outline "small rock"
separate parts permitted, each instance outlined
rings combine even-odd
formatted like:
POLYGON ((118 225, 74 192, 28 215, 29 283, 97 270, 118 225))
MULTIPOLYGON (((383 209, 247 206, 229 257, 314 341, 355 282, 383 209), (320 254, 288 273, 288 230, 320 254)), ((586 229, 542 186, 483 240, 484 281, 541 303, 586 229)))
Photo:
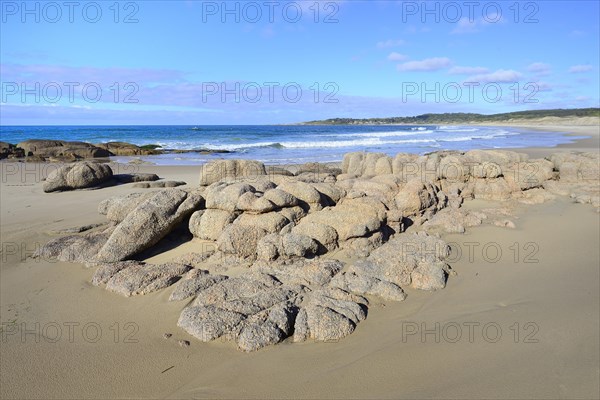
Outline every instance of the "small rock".
POLYGON ((512 229, 514 229, 516 228, 515 224, 511 221, 507 219, 503 220, 499 220, 494 222, 494 224, 495 226, 504 227, 512 229))

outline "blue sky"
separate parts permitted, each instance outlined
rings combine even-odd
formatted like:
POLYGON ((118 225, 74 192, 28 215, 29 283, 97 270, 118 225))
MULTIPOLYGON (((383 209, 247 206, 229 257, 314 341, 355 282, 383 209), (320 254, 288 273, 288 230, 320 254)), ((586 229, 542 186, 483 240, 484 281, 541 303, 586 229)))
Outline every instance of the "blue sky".
POLYGON ((1 125, 70 124, 255 124, 288 123, 334 117, 367 117, 408 116, 431 112, 474 112, 489 113, 548 108, 599 107, 599 1, 402 2, 398 1, 228 1, 199 1, 75 2, 70 7, 64 2, 0 1, 1 5, 0 65, 1 83, 1 125))

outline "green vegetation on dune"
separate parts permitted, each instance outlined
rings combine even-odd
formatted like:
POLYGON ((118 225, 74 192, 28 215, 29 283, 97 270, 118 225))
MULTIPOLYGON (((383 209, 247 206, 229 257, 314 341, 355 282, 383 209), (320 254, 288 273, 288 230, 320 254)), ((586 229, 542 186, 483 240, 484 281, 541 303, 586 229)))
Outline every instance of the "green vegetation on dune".
POLYGON ((366 125, 373 124, 459 124, 494 122, 505 122, 517 120, 537 119, 547 117, 600 117, 600 108, 582 108, 580 109, 561 109, 539 110, 522 111, 489 115, 473 113, 458 113, 426 114, 410 117, 369 118, 370 119, 338 118, 306 122, 303 124, 312 125, 341 125, 364 124, 366 125))

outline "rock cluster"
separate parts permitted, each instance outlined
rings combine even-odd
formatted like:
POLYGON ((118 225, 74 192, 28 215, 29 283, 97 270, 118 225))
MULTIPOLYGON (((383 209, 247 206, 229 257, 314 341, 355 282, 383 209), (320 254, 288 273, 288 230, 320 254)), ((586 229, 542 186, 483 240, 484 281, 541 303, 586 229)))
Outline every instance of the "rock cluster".
POLYGON ((0 159, 11 158, 20 158, 25 156, 25 153, 23 149, 19 148, 15 145, 6 142, 0 141, 0 159))
POLYGON ((467 228, 484 223, 511 228, 510 205, 517 203, 536 204, 564 195, 599 208, 599 158, 592 153, 559 154, 543 159, 529 160, 526 155, 508 151, 474 151, 462 152, 439 152, 421 156, 407 154, 351 153, 345 156, 341 169, 309 167, 291 174, 250 161, 234 160, 209 162, 202 170, 199 189, 166 189, 155 192, 134 193, 104 200, 97 210, 109 220, 109 225, 49 241, 35 255, 96 266, 93 283, 125 296, 145 294, 176 284, 168 300, 185 302, 177 325, 203 342, 221 338, 235 341, 239 349, 250 352, 283 341, 338 340, 352 333, 367 316, 370 297, 402 302, 412 290, 442 290, 453 272, 447 261, 451 249, 438 235, 448 232, 463 233, 467 228), (210 251, 187 254, 164 264, 154 265, 135 260, 176 229, 186 229, 199 243, 211 243, 210 251), (462 204, 472 198, 499 201, 507 206, 493 210, 467 211, 462 204))
POLYGON ((37 161, 73 161, 90 158, 103 158, 116 155, 123 156, 158 154, 159 151, 143 148, 132 144, 119 142, 112 142, 101 144, 94 144, 83 142, 56 140, 32 139, 18 143, 15 147, 23 151, 15 157, 27 157, 37 161))

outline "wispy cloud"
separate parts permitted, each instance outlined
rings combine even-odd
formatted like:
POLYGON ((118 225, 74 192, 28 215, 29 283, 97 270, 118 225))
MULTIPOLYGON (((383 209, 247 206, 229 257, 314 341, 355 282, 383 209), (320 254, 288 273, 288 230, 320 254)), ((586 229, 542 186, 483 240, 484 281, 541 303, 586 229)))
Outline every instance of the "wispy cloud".
POLYGON ((385 41, 381 41, 376 44, 376 47, 381 49, 401 46, 405 44, 405 41, 401 39, 389 39, 385 41))
POLYGON ((484 74, 480 74, 471 76, 464 81, 468 82, 472 82, 489 83, 489 82, 502 83, 514 82, 518 80, 522 77, 522 74, 516 71, 512 70, 505 70, 501 69, 490 73, 484 74))
POLYGON ((568 72, 573 73, 581 73, 590 71, 593 69, 592 65, 574 65, 569 68, 568 72))
POLYGON ((553 90, 554 86, 554 85, 548 82, 543 81, 540 81, 536 82, 530 82, 535 85, 535 87, 536 91, 541 92, 548 92, 553 90))
POLYGON ((548 75, 550 72, 550 65, 545 63, 540 62, 536 62, 527 66, 527 71, 528 71, 540 76, 543 75, 548 75))
POLYGON ((483 67, 479 67, 459 66, 455 66, 448 71, 449 74, 457 75, 462 74, 468 75, 475 74, 481 74, 488 73, 490 69, 483 67))
POLYGON ((476 22, 476 20, 470 20, 468 17, 464 17, 459 20, 456 27, 450 32, 453 34, 463 34, 474 33, 479 32, 478 26, 476 22))
POLYGON ((407 56, 396 52, 393 52, 389 54, 387 58, 390 61, 404 61, 408 59, 408 57, 407 56))
POLYGON ((397 68, 400 71, 410 72, 415 71, 436 71, 445 68, 449 67, 452 63, 450 59, 445 57, 436 57, 434 58, 430 58, 418 61, 411 61, 398 65, 397 68))

